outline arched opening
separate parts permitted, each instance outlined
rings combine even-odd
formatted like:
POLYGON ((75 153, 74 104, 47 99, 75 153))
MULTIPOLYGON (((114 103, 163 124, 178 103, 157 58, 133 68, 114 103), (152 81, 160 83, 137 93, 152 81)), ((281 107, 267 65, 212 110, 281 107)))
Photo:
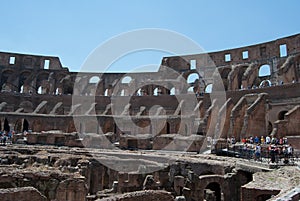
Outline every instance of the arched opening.
POLYGON ((126 90, 122 89, 120 95, 121 96, 125 96, 125 91, 126 90))
POLYGON ((194 73, 190 74, 187 78, 187 83, 191 84, 194 83, 198 78, 199 80, 199 75, 197 73, 194 73))
POLYGON ((174 86, 170 91, 170 95, 175 95, 175 92, 176 90, 174 86))
POLYGON ((222 199, 222 195, 221 188, 219 184, 215 182, 211 182, 213 183, 208 184, 206 188, 205 189, 204 197, 206 198, 210 197, 214 197, 213 200, 220 201, 225 199, 222 199))
POLYGON ((37 90, 38 95, 39 94, 42 94, 42 86, 39 86, 37 90))
POLYGON ((257 76, 261 77, 270 76, 271 74, 271 70, 270 65, 266 64, 264 65, 262 65, 259 69, 259 75, 257 76))
POLYGON ((127 84, 131 82, 132 80, 133 79, 129 76, 125 76, 124 79, 123 77, 121 83, 123 84, 127 84))
POLYGON ((105 96, 109 96, 108 91, 108 89, 106 89, 104 95, 105 96))
POLYGON ((158 87, 154 89, 153 94, 155 96, 161 95, 160 94, 160 89, 158 87))
POLYGON ((264 80, 260 83, 259 88, 267 87, 271 86, 271 81, 269 80, 264 80))
POLYGON ((205 88, 205 93, 211 93, 212 92, 213 84, 208 84, 205 88))
POLYGON ((285 114, 289 111, 284 110, 284 111, 279 112, 278 116, 278 120, 284 120, 285 116, 285 114))
POLYGON ((90 84, 95 84, 99 82, 100 80, 101 79, 97 76, 94 76, 90 78, 89 81, 90 84))
POLYGON ((142 93, 142 89, 138 89, 140 90, 137 90, 136 95, 138 96, 142 96, 143 94, 142 93))
POLYGON ((56 88, 55 93, 55 95, 62 95, 62 88, 56 88))
POLYGON ((166 127, 167 131, 166 130, 167 134, 170 134, 171 130, 170 132, 170 123, 168 122, 166 123, 167 129, 166 127))
POLYGON ((5 118, 4 123, 4 131, 9 132, 10 130, 10 128, 8 120, 5 118))
POLYGON ((187 91, 188 94, 193 94, 194 92, 194 87, 189 87, 187 91))
POLYGON ((22 131, 25 132, 23 131, 28 131, 29 129, 29 124, 27 120, 25 118, 23 121, 23 126, 21 127, 23 127, 22 131))
POLYGON ((20 93, 24 93, 24 86, 23 84, 20 88, 20 93))

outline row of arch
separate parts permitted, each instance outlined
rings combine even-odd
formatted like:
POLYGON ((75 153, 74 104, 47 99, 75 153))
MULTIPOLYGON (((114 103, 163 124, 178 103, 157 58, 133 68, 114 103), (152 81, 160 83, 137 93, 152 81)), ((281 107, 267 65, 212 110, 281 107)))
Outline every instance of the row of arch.
POLYGON ((13 128, 11 128, 12 125, 10 123, 7 119, 6 117, 5 119, 1 121, 0 119, 0 130, 6 132, 14 131, 14 132, 18 133, 26 131, 29 131, 29 122, 25 119, 19 119, 13 124, 13 128))
MULTIPOLYGON (((79 95, 88 95, 95 94, 95 86, 96 88, 96 95, 102 95, 106 96, 117 95, 124 96, 128 95, 126 92, 126 88, 130 88, 130 85, 136 81, 132 77, 128 75, 121 77, 122 75, 115 76, 115 81, 108 83, 109 77, 101 78, 97 75, 90 74, 80 75, 79 77, 74 74, 63 71, 52 72, 48 70, 42 70, 38 72, 34 72, 27 70, 21 72, 17 72, 12 69, 6 69, 1 72, 0 84, 2 88, 2 91, 12 91, 22 93, 53 94, 57 95, 64 94, 74 94, 73 88, 76 81, 77 80, 82 83, 82 88, 75 92, 79 95), (118 84, 124 88, 119 90, 113 95, 113 89, 116 84, 118 84), (118 83, 119 79, 121 83, 118 83)), ((205 83, 197 71, 192 70, 183 73, 183 76, 190 87, 186 90, 180 90, 176 87, 170 88, 170 90, 164 90, 160 92, 160 87, 153 87, 149 89, 145 88, 136 90, 136 94, 141 95, 147 94, 148 95, 156 95, 163 94, 174 95, 183 93, 195 93, 196 91, 202 93, 210 93, 214 83, 205 83)), ((258 69, 258 73, 257 77, 261 82, 257 84, 253 81, 257 86, 261 85, 263 81, 271 76, 271 68, 269 64, 263 64, 258 69)), ((233 70, 231 66, 227 68, 222 68, 221 75, 226 85, 225 90, 229 88, 231 90, 235 88, 230 88, 226 82, 230 82, 230 74, 233 70)), ((244 67, 239 67, 238 78, 238 89, 241 89, 243 76, 249 65, 245 65, 244 67)))
POLYGON ((73 83, 74 78, 64 71, 52 72, 48 70, 44 70, 33 72, 29 70, 25 70, 18 72, 12 69, 4 69, 1 73, 0 81, 1 91, 6 91, 22 93, 28 93, 49 94, 72 93, 73 83))

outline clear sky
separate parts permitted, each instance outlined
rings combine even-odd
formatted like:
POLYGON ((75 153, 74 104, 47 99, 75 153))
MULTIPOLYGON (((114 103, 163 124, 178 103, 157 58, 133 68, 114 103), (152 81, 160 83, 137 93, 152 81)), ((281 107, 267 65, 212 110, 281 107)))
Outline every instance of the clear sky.
MULTIPOLYGON (((249 1, 235 0, 185 0, 90 0, 86 1, 72 0, 2 0, 0 4, 0 51, 4 51, 44 55, 59 56, 63 65, 67 67, 72 71, 78 71, 89 54, 102 43, 115 36, 135 29, 152 28, 161 28, 177 32, 190 38, 203 47, 205 51, 215 51, 264 42, 293 34, 300 33, 300 0, 281 1, 277 0, 253 0, 249 1)), ((160 64, 162 56, 167 56, 165 52, 147 52, 133 54, 115 63, 111 71, 128 71, 134 66, 152 64, 160 64)))

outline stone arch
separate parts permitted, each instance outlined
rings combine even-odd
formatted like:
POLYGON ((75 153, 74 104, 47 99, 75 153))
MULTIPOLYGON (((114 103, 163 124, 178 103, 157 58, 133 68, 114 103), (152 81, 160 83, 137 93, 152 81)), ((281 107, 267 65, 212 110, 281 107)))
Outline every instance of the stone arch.
POLYGON ((248 86, 242 86, 243 76, 248 67, 248 65, 237 65, 239 66, 234 66, 230 73, 229 72, 228 79, 228 89, 230 90, 234 90, 243 89, 247 87, 248 86))
POLYGON ((199 80, 200 79, 200 75, 198 73, 194 72, 190 73, 187 77, 187 82, 188 84, 192 84, 196 82, 196 80, 199 80))
POLYGON ((41 90, 40 93, 43 94, 48 94, 49 92, 50 86, 48 86, 48 82, 49 72, 47 71, 42 71, 35 77, 37 77, 36 80, 36 84, 35 91, 37 94, 39 89, 41 90))
POLYGON ((272 85, 271 81, 269 80, 265 80, 261 81, 261 83, 259 84, 259 88, 268 87, 272 85))
POLYGON ((259 69, 258 73, 258 77, 263 77, 270 76, 271 74, 271 68, 269 64, 264 64, 260 66, 259 69))
POLYGON ((27 93, 29 92, 31 87, 29 82, 32 81, 32 75, 31 71, 25 70, 20 73, 19 79, 18 92, 23 93, 27 93))
POLYGON ((289 111, 286 110, 282 110, 284 111, 280 111, 277 116, 278 118, 278 120, 284 120, 285 118, 285 114, 289 111))
POLYGON ((91 78, 90 76, 89 83, 92 84, 97 84, 101 79, 100 80, 99 76, 92 76, 91 78))
POLYGON ((220 71, 220 75, 223 82, 224 88, 227 92, 228 88, 228 76, 232 69, 230 68, 232 67, 226 67, 221 70, 220 71))
POLYGON ((24 101, 20 103, 19 108, 23 108, 23 112, 28 113, 34 112, 33 111, 33 104, 29 101, 24 101))
POLYGON ((16 86, 14 86, 13 80, 14 82, 17 73, 14 71, 10 69, 5 69, 7 70, 2 71, 1 82, 1 91, 13 91, 14 88, 16 88, 16 86))
POLYGON ((74 82, 73 82, 71 77, 68 75, 65 76, 61 79, 60 80, 58 86, 58 88, 61 88, 62 94, 73 94, 73 92, 74 82))
POLYGON ((122 78, 121 83, 124 84, 128 84, 133 80, 131 76, 126 76, 122 78))
POLYGON ((220 75, 222 79, 227 79, 229 74, 231 71, 232 70, 231 67, 224 67, 226 68, 222 68, 220 71, 220 75))
MULTIPOLYGON (((246 69, 247 71, 248 65, 244 65, 239 67, 238 66, 239 70, 237 75, 238 85, 239 89, 241 89, 242 85, 243 74, 244 76, 246 69)), ((249 87, 247 86, 243 86, 243 88, 249 87)))
POLYGON ((26 131, 30 130, 29 129, 29 124, 27 120, 25 119, 18 119, 15 124, 14 129, 14 130, 16 133, 20 133, 26 131))
POLYGON ((101 79, 97 82, 96 87, 96 91, 95 95, 100 96, 98 95, 102 95, 103 96, 105 92, 105 83, 103 79, 101 79))

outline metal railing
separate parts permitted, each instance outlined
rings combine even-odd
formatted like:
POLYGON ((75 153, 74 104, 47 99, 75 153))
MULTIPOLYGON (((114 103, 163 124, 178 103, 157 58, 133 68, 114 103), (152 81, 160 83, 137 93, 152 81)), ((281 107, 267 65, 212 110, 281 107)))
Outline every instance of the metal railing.
POLYGON ((282 146, 278 146, 274 147, 274 149, 269 150, 269 148, 266 144, 261 146, 261 150, 259 154, 256 153, 255 149, 255 145, 250 144, 249 146, 245 147, 245 145, 234 145, 222 146, 215 150, 215 153, 218 155, 228 156, 232 157, 236 157, 246 159, 250 161, 254 161, 264 163, 278 165, 296 165, 296 163, 300 162, 300 151, 293 151, 293 153, 289 154, 283 152, 282 150, 282 146))

